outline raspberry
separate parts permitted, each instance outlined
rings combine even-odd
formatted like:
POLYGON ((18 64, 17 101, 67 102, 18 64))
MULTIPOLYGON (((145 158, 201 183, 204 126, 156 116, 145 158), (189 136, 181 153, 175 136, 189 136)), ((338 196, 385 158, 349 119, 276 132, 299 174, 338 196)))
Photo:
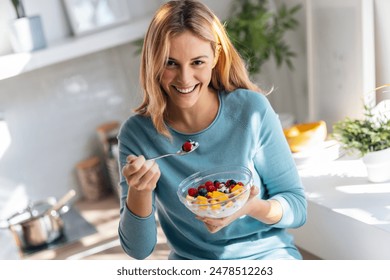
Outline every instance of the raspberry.
POLYGON ((209 185, 211 184, 207 185, 206 184, 206 188, 208 192, 212 192, 217 190, 217 189, 213 184, 209 185))
POLYGON ((198 190, 195 188, 189 188, 188 191, 188 195, 193 196, 191 197, 196 197, 198 194, 198 190))
POLYGON ((188 141, 186 142, 182 145, 182 150, 186 152, 190 152, 191 151, 193 146, 191 142, 188 141))
POLYGON ((211 181, 206 181, 204 185, 207 187, 208 186, 213 185, 213 182, 211 181))

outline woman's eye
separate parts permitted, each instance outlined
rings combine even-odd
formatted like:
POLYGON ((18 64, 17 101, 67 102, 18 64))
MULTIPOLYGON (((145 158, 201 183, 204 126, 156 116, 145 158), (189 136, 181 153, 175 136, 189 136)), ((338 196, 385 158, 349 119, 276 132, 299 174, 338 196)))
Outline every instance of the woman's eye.
POLYGON ((167 66, 169 67, 176 66, 177 65, 175 61, 171 60, 168 60, 166 63, 167 66))
POLYGON ((195 65, 202 65, 204 62, 200 60, 196 60, 192 63, 195 65))

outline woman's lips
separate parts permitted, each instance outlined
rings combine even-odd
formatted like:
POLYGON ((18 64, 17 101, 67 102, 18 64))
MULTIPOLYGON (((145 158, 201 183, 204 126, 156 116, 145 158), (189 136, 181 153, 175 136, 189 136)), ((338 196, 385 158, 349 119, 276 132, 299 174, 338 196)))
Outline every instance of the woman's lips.
POLYGON ((196 84, 195 86, 180 88, 176 86, 173 86, 177 91, 183 94, 187 94, 192 92, 193 91, 194 91, 197 86, 196 84))

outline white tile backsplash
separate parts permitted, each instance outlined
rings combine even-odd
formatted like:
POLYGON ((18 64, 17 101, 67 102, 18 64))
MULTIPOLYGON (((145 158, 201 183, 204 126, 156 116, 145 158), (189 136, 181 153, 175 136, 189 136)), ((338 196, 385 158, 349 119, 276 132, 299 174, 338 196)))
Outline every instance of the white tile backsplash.
POLYGON ((121 122, 132 114, 132 110, 141 100, 138 83, 139 57, 134 55, 134 47, 128 44, 48 67, 5 80, 0 82, 0 110, 9 128, 11 139, 11 144, 0 160, 0 179, 8 182, 12 185, 25 185, 27 195, 34 200, 50 196, 60 197, 70 188, 79 189, 74 166, 80 161, 94 155, 100 155, 101 152, 96 130, 99 125, 106 122, 116 120, 121 122))

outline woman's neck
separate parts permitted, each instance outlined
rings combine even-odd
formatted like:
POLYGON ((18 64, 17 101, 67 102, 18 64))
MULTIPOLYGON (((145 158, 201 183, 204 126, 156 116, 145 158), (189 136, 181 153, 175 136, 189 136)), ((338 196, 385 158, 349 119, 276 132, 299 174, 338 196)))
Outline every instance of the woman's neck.
POLYGON ((168 112, 166 120, 169 126, 178 131, 184 133, 195 133, 201 131, 205 129, 213 122, 217 115, 220 104, 219 103, 218 93, 210 90, 207 98, 199 101, 196 105, 191 108, 185 109, 172 109, 168 112))

